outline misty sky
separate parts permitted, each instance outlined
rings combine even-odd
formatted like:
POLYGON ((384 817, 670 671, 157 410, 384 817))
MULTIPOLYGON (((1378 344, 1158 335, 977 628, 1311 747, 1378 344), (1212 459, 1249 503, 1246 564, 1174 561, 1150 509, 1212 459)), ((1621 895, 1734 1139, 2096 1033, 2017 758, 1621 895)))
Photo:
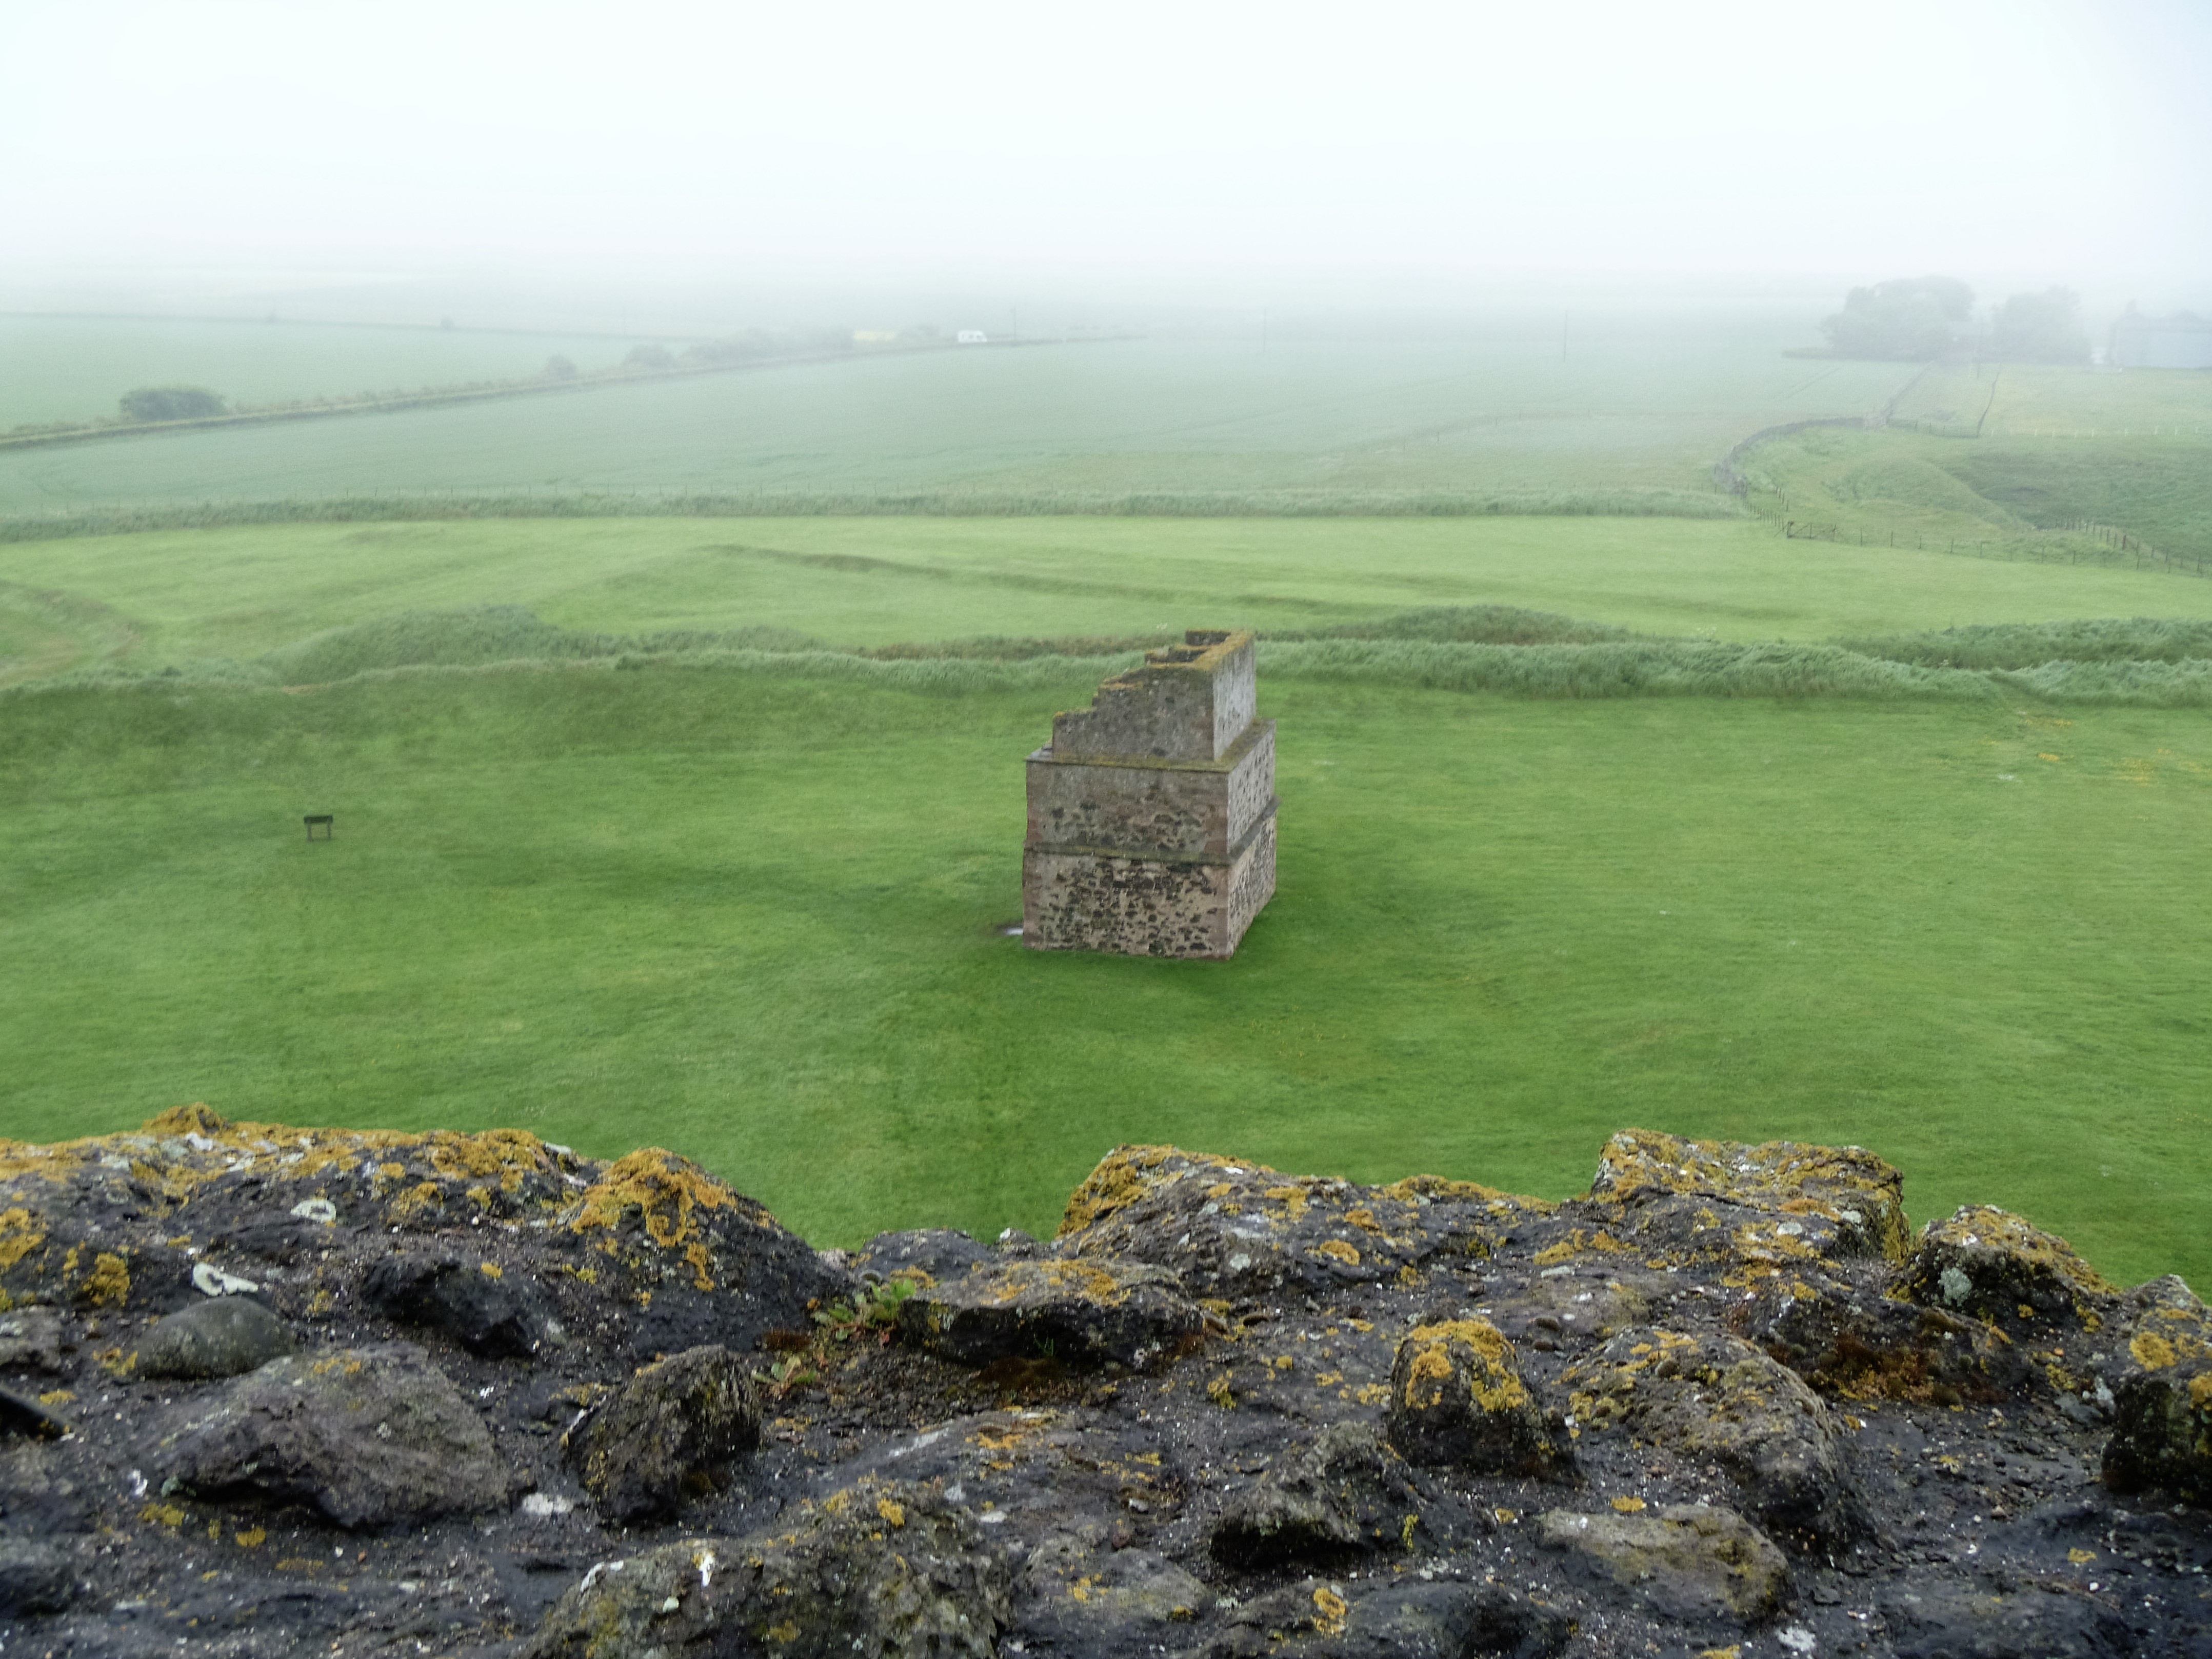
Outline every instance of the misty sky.
POLYGON ((2107 3, 1617 4, 737 4, 254 0, 0 0, 0 266, 234 261, 362 268, 551 259, 615 273, 809 261, 1483 270, 1510 272, 1999 273, 2031 281, 2141 275, 2194 290, 2212 270, 2212 5, 2194 0, 2107 3))

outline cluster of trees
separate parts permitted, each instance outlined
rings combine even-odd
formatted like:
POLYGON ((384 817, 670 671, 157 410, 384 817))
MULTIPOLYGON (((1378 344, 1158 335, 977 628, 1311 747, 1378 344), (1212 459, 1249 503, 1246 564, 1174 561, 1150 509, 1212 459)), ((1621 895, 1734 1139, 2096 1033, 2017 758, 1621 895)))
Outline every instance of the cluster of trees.
POLYGON ((2004 361, 2025 362, 2079 363, 2088 361, 2090 341, 2080 320, 2078 295, 2068 288, 2054 287, 2042 293, 2012 295, 1997 311, 1983 356, 2004 361))
POLYGON ((1971 317, 1973 295, 1968 285, 1952 278, 1933 276, 1895 280, 1850 290, 1842 311, 1824 319, 1822 329, 1836 355, 1860 358, 1923 360, 1941 355, 1971 317))
MULTIPOLYGON (((738 336, 689 345, 679 356, 656 343, 641 343, 634 347, 615 373, 656 373, 684 368, 726 367, 764 358, 851 350, 854 331, 843 326, 787 331, 750 330, 738 336)), ((234 412, 223 395, 203 386, 173 385, 136 387, 121 397, 118 424, 141 424, 210 418, 234 412)), ((362 393, 358 400, 316 398, 271 404, 256 410, 241 405, 238 413, 301 412, 347 402, 400 401, 527 386, 528 381, 479 381, 460 386, 426 387, 413 392, 362 393)), ((571 358, 557 355, 548 359, 538 379, 555 382, 577 380, 583 374, 571 358)), ((77 429, 79 422, 60 422, 21 426, 10 429, 10 436, 77 429)), ((925 338, 935 337, 937 330, 927 326, 902 333, 925 338)))
POLYGON ((226 401, 220 394, 204 387, 184 386, 139 387, 126 392, 118 402, 122 420, 136 423, 195 419, 222 416, 228 411, 226 401))
MULTIPOLYGON (((848 351, 853 348, 853 331, 848 327, 824 327, 775 331, 755 327, 734 337, 692 343, 678 355, 661 345, 647 343, 634 345, 620 366, 621 372, 658 373, 685 368, 721 368, 775 357, 848 351)), ((572 378, 556 374, 550 362, 547 372, 550 378, 572 378)))
POLYGON ((1967 284, 1950 277, 1930 276, 1886 282, 1850 290, 1842 311, 1823 320, 1822 329, 1835 356, 1921 362, 1939 356, 1958 345, 1972 343, 1984 358, 2024 362, 2081 363, 2088 359, 2089 340, 2080 319, 2078 295, 2058 286, 2040 293, 2014 295, 1996 309, 1989 332, 1977 341, 1968 338, 1974 295, 1967 284))

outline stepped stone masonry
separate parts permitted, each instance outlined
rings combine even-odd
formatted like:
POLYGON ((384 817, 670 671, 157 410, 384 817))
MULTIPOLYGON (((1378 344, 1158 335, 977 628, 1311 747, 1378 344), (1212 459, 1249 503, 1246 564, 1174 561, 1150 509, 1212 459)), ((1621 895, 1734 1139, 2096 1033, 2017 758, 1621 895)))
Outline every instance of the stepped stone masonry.
POLYGON ((1103 683, 1090 708, 1056 714, 1051 743, 1027 758, 1028 826, 1024 860, 1024 942, 1030 947, 1212 959, 1227 959, 1275 888, 1274 721, 1255 719, 1256 691, 1255 636, 1248 631, 1188 630, 1183 644, 1149 652, 1143 665, 1103 683))

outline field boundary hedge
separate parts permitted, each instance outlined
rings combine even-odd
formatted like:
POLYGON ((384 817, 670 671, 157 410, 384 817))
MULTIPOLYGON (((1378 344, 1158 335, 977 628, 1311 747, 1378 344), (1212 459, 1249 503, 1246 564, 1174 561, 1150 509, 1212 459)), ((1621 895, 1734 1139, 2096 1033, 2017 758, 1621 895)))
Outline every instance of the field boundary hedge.
MULTIPOLYGON (((1273 679, 1408 686, 1547 700, 1606 700, 1651 696, 1978 701, 2021 696, 2047 702, 2212 707, 2212 625, 2137 619, 1968 629, 1816 645, 1640 637, 1568 618, 1498 606, 1420 610, 1327 634, 1261 640, 1261 672, 1273 679)), ((778 630, 617 635, 561 629, 515 606, 465 611, 416 613, 328 630, 249 661, 209 660, 152 672, 97 667, 1 690, 0 698, 100 688, 173 690, 189 685, 277 694, 325 690, 349 684, 535 672, 732 672, 848 682, 933 696, 1058 689, 1068 695, 1136 663, 1151 640, 977 640, 923 647, 842 650, 778 630)))
POLYGON ((1656 489, 1537 492, 1155 492, 1124 494, 962 492, 727 494, 664 492, 433 494, 91 507, 0 520, 0 544, 151 532, 295 523, 410 522, 493 519, 659 518, 1125 516, 1128 518, 1590 516, 1744 519, 1753 515, 1735 497, 1699 491, 1656 489))
POLYGON ((717 374, 956 349, 949 343, 798 353, 658 369, 622 368, 579 374, 574 379, 553 380, 538 376, 436 386, 361 398, 325 397, 293 400, 263 407, 165 421, 107 420, 78 422, 49 422, 0 432, 0 451, 53 447, 184 432, 398 412, 493 401, 570 394, 717 374))

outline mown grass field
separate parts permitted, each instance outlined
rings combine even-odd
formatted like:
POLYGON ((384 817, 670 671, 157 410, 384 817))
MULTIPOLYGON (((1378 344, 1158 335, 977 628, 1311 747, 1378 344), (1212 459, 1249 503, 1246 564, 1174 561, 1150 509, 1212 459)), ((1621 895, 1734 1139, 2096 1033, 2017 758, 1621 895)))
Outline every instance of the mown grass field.
POLYGON ((18 424, 112 416, 124 392, 148 385, 188 384, 206 386, 236 401, 258 404, 536 374, 557 353, 589 369, 620 362, 629 341, 563 334, 358 326, 265 321, 36 316, 0 314, 0 432, 18 424))
POLYGON ((0 624, 21 641, 0 665, 0 683, 106 662, 149 672, 208 658, 251 659, 318 632, 402 611, 512 603, 564 627, 621 632, 780 627, 845 647, 999 635, 1046 636, 1151 634, 1216 617, 1285 630, 1428 605, 1499 603, 1577 616, 1654 633, 1801 641, 1961 623, 2109 616, 2212 617, 2212 582, 2130 569, 1986 562, 1907 550, 1786 541, 1767 523, 1647 519, 1483 518, 1369 520, 888 519, 519 520, 260 526, 0 544, 0 624))
POLYGON ((1046 501, 1076 495, 1243 491, 1330 497, 1444 490, 1713 492, 1709 465, 1741 434, 1775 420, 1876 408, 1910 376, 1899 364, 1809 363, 1778 355, 1803 331, 1796 316, 1585 318, 1563 356, 1557 316, 1443 340, 1242 341, 1163 339, 883 357, 595 391, 586 395, 130 439, 0 455, 0 516, 102 503, 308 497, 416 491, 675 491, 811 495, 951 490, 1046 501))
POLYGON ((1098 664, 980 665, 961 689, 903 690, 899 663, 816 681, 759 670, 514 669, 360 680, 306 695, 185 686, 17 694, 0 706, 0 1016, 10 1134, 45 1138, 117 1127, 190 1097, 241 1117, 403 1126, 517 1124, 601 1154, 662 1142, 696 1155, 824 1243, 898 1224, 1049 1229, 1064 1192, 1116 1140, 1165 1139, 1368 1178, 1429 1170, 1556 1195, 1579 1189, 1612 1127, 1867 1143, 1902 1165, 1916 1215, 1993 1200, 2060 1230, 2118 1276, 2212 1270, 2202 1218, 2212 1188, 2203 1083, 2212 902, 2202 829, 2212 791, 2212 735, 2197 713, 1699 699, 1589 705, 1282 680, 1262 700, 1283 724, 1281 891, 1231 965, 1032 954, 993 928, 1017 914, 1023 755, 1098 664), (302 811, 335 811, 337 840, 307 845, 302 811))

